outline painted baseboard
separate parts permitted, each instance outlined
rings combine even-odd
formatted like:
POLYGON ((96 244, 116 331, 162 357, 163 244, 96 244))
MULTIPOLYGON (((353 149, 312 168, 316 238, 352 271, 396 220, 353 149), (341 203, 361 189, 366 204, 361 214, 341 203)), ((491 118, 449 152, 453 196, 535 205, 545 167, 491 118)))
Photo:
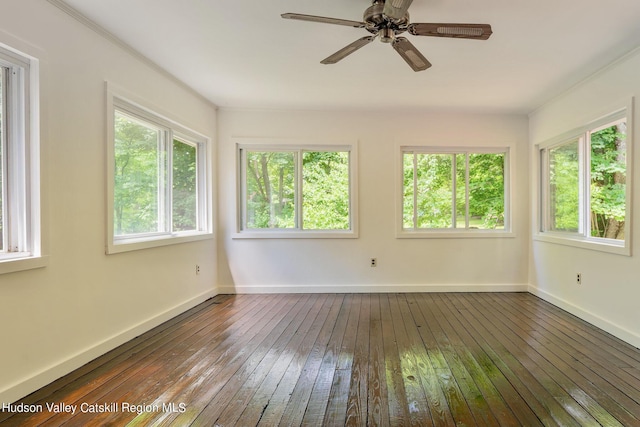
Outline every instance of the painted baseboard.
POLYGON ((530 285, 528 290, 531 294, 535 295, 548 302, 566 311, 591 324, 611 334, 637 348, 640 348, 640 335, 624 328, 570 302, 545 291, 534 286, 530 285))
POLYGON ((440 292, 528 292, 529 284, 492 284, 470 285, 433 285, 417 284, 415 285, 245 285, 235 285, 219 286, 220 293, 225 294, 254 294, 293 293, 385 293, 440 292))
POLYGON ((12 403, 28 395, 113 349, 190 309, 220 293, 219 289, 215 288, 169 309, 155 316, 133 326, 68 358, 45 369, 18 383, 0 391, 0 403, 12 403))

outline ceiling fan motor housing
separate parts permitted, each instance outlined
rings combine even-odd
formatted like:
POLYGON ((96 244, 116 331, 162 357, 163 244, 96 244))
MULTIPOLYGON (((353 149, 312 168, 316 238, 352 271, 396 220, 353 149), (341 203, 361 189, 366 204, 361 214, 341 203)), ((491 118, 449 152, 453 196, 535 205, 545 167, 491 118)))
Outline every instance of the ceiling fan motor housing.
POLYGON ((387 17, 383 12, 384 6, 384 2, 375 2, 375 0, 373 5, 366 9, 363 16, 363 20, 365 24, 365 28, 371 33, 375 35, 380 34, 382 42, 389 43, 393 41, 397 35, 407 31, 409 20, 409 13, 407 12, 402 19, 394 21, 387 17))

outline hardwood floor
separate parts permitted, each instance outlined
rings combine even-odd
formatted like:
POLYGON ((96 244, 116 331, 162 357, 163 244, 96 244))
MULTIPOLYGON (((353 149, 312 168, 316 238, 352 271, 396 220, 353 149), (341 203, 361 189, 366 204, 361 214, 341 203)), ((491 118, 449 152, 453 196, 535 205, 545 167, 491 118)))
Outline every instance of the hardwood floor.
POLYGON ((635 348, 527 293, 425 294, 220 295, 120 347, 14 404, 30 404, 36 413, 0 411, 0 425, 52 426, 157 425, 188 426, 362 425, 433 426, 640 426, 640 351, 635 348), (55 413, 51 404, 66 404, 68 412, 55 413))

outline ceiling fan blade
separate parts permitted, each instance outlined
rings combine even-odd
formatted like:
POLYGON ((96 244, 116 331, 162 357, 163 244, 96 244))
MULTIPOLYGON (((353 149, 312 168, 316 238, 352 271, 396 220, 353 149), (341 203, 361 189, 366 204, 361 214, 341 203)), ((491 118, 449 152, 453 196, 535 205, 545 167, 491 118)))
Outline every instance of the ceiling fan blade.
POLYGON ((396 21, 400 20, 404 17, 407 12, 409 7, 413 0, 386 0, 384 4, 383 13, 385 15, 389 18, 396 21))
POLYGON ((359 39, 343 48, 321 61, 322 64, 334 64, 341 60, 352 53, 375 40, 376 36, 368 36, 359 39))
POLYGON ((397 37, 393 42, 393 47, 415 72, 426 70, 432 65, 415 47, 406 37, 397 37))
POLYGON ((324 23, 338 25, 348 26, 356 28, 364 28, 366 23, 357 21, 326 17, 293 13, 285 13, 280 16, 286 19, 290 19, 313 22, 324 23))
POLYGON ((420 36, 428 36, 473 39, 486 40, 491 36, 492 32, 491 26, 487 24, 472 24, 450 23, 413 23, 408 26, 408 32, 413 35, 420 36))

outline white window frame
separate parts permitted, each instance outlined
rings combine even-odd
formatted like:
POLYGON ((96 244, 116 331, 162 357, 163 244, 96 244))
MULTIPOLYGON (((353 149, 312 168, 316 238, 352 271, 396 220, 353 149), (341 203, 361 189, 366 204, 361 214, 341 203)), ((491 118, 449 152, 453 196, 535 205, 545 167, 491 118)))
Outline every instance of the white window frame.
POLYGON ((534 240, 627 256, 631 256, 632 219, 633 147, 633 99, 630 99, 624 106, 581 127, 546 141, 535 146, 537 181, 537 193, 535 198, 537 218, 535 231, 533 236, 534 240), (600 129, 606 125, 622 120, 626 119, 626 194, 625 217, 625 240, 608 239, 590 236, 590 186, 591 178, 589 134, 600 129), (550 208, 548 199, 549 177, 548 150, 578 140, 579 154, 580 193, 579 200, 579 228, 578 232, 549 230, 550 218, 550 208))
MULTIPOLYGON (((298 238, 358 238, 358 228, 357 163, 358 156, 357 142, 347 143, 340 141, 319 142, 313 141, 308 141, 300 143, 292 143, 268 138, 262 139, 248 139, 236 138, 237 172, 237 228, 233 238, 265 238, 269 239, 298 238), (315 151, 340 151, 349 153, 349 220, 350 228, 346 230, 311 230, 298 228, 284 229, 247 229, 245 223, 246 213, 245 209, 246 169, 246 159, 243 153, 247 151, 284 151, 297 153, 300 165, 302 152, 315 151)), ((299 192, 302 187, 302 168, 297 168, 295 177, 296 187, 295 203, 297 215, 301 215, 302 211, 301 207, 302 201, 299 192)))
POLYGON ((107 82, 106 86, 107 98, 107 218, 106 254, 112 254, 213 238, 211 188, 211 164, 210 160, 211 142, 209 138, 143 106, 141 102, 131 100, 131 95, 124 97, 107 82), (124 235, 116 235, 114 230, 115 180, 115 116, 117 111, 159 129, 162 139, 163 173, 165 177, 161 181, 160 197, 158 202, 160 230, 156 232, 124 235), (172 143, 174 138, 197 146, 197 224, 197 230, 173 232, 171 191, 172 189, 172 143))
POLYGON ((42 253, 41 229, 40 174, 39 88, 39 63, 36 59, 0 43, 0 68, 5 75, 2 139, 3 149, 3 216, 5 224, 3 250, 0 254, 0 274, 42 267, 46 265, 46 258, 42 253))
MULTIPOLYGON (((513 231, 511 201, 511 190, 513 178, 511 163, 514 149, 510 146, 488 147, 450 147, 415 145, 400 145, 396 151, 398 157, 396 164, 398 169, 396 173, 397 178, 396 191, 396 238, 511 238, 516 236, 513 231), (453 155, 460 154, 504 154, 504 229, 437 228, 427 229, 404 228, 403 216, 404 212, 404 164, 403 159, 405 153, 430 154, 449 154, 453 155)), ((467 191, 466 197, 470 196, 467 191)))

